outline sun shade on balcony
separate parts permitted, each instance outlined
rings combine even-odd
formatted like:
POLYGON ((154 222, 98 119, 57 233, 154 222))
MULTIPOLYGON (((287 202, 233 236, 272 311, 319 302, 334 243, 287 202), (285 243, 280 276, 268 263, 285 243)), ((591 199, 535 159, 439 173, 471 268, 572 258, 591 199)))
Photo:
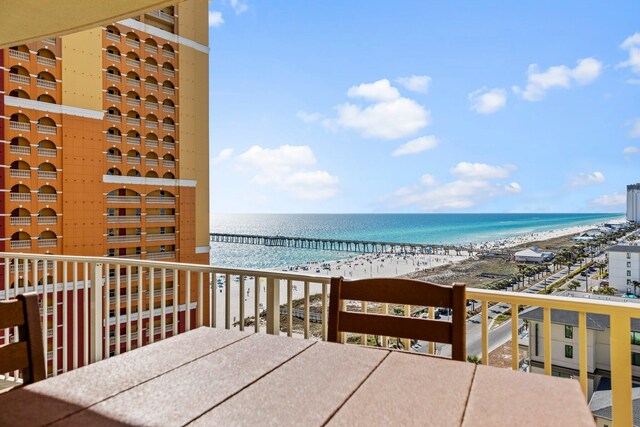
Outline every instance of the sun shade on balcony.
POLYGON ((146 12, 179 3, 179 0, 120 0, 98 1, 75 0, 55 1, 31 0, 10 0, 2 3, 2 12, 0 16, 0 48, 5 48, 22 44, 29 42, 72 33, 142 14, 146 12))

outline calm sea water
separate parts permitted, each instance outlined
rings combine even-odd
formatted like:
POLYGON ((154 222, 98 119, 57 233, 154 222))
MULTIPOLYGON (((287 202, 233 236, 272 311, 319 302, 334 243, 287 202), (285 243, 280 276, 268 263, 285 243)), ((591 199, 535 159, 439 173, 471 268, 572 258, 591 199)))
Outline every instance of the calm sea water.
MULTIPOLYGON (((594 224, 620 218, 623 214, 250 214, 213 215, 213 231, 221 233, 268 235, 277 235, 293 237, 312 237, 408 243, 443 244, 476 243, 572 226, 594 224)), ((272 268, 288 265, 294 265, 314 261, 340 259, 354 254, 353 253, 219 243, 214 243, 212 249, 212 265, 250 268, 272 268)))

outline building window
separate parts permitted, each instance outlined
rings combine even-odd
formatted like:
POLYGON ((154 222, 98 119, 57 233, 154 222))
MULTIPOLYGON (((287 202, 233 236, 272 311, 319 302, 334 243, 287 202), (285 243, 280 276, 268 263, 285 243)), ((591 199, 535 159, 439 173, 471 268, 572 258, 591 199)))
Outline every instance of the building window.
POLYGON ((631 268, 631 262, 627 262, 627 268, 631 268))
POLYGON ((634 345, 640 345, 640 332, 631 332, 631 344, 634 345))
POLYGON ((627 259, 630 259, 631 258, 630 253, 627 253, 626 256, 627 259))
POLYGON ((573 339, 573 327, 568 325, 565 325, 565 338, 569 339, 573 339))
POLYGON ((627 270, 627 276, 630 277, 631 275, 631 271, 629 270, 627 270))
POLYGON ((569 374, 563 372, 555 371, 557 370, 552 370, 552 376, 556 377, 565 378, 573 378, 573 376, 569 374))
POLYGON ((632 355, 632 365, 635 366, 640 366, 640 353, 638 353, 632 352, 631 357, 632 355))
POLYGON ((573 357, 573 346, 571 345, 565 345, 565 358, 572 359, 573 357))

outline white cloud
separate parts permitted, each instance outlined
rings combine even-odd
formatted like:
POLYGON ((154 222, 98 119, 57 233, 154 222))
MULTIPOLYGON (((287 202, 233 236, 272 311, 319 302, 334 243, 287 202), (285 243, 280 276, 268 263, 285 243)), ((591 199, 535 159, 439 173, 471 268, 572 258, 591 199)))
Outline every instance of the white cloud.
POLYGON ((354 98, 358 97, 373 101, 392 101, 401 98, 399 91, 391 85, 388 79, 383 79, 372 83, 365 83, 349 88, 347 95, 354 98))
POLYGON ((396 157, 399 156, 411 154, 415 154, 429 150, 435 148, 438 144, 438 140, 433 136, 423 136, 412 140, 402 145, 392 152, 392 156, 396 157))
POLYGON ((221 25, 225 22, 220 11, 210 11, 208 12, 209 22, 209 26, 217 27, 221 25))
POLYGON ((615 192, 615 193, 607 195, 603 195, 592 200, 590 204, 602 207, 614 207, 621 206, 626 204, 626 195, 619 193, 615 192))
POLYGON ((246 3, 239 0, 231 0, 230 3, 237 15, 239 15, 247 11, 248 10, 248 6, 246 3))
POLYGON ((640 118, 636 118, 632 120, 631 120, 626 123, 627 125, 631 126, 631 130, 629 131, 628 136, 631 138, 639 138, 640 136, 640 118))
POLYGON ((432 80, 430 76, 423 75, 419 76, 417 75, 413 75, 409 77, 400 77, 395 81, 407 89, 416 92, 425 94, 428 92, 429 86, 432 80))
POLYGON ((571 178, 571 185, 575 187, 580 186, 591 185, 605 182, 605 177, 600 171, 596 171, 590 174, 584 173, 580 173, 576 175, 571 178))
POLYGON ((319 113, 308 113, 304 111, 298 111, 296 114, 298 118, 305 122, 306 123, 310 123, 315 122, 321 119, 322 119, 323 115, 319 113))
POLYGON ((250 182, 255 185, 262 186, 268 186, 284 192, 294 198, 309 200, 322 200, 330 198, 339 193, 338 183, 339 179, 326 171, 314 169, 317 162, 313 152, 309 146, 295 146, 285 145, 272 149, 255 145, 237 157, 240 170, 254 173, 250 182))
POLYGON ((640 33, 636 33, 628 38, 619 46, 623 49, 628 51, 629 56, 627 60, 622 62, 617 65, 617 68, 631 68, 632 72, 640 74, 640 33))
POLYGON ((461 162, 450 170, 455 179, 445 183, 438 183, 432 175, 427 174, 422 176, 419 183, 415 185, 403 187, 397 190, 391 195, 383 198, 391 208, 413 206, 424 211, 439 211, 462 210, 475 207, 495 198, 521 193, 521 186, 516 182, 500 183, 495 180, 502 178, 508 178, 514 166, 499 167, 478 163, 461 162))
POLYGON ((638 154, 640 153, 640 148, 639 148, 635 146, 628 146, 623 149, 623 153, 631 155, 638 154))
POLYGON ((524 90, 517 86, 511 87, 514 93, 529 101, 538 101, 544 98, 546 91, 554 87, 569 88, 574 82, 580 85, 586 85, 591 83, 596 80, 601 73, 603 67, 601 62, 593 58, 585 58, 579 60, 575 68, 572 69, 564 65, 554 66, 550 67, 545 71, 539 71, 537 64, 531 64, 528 69, 527 74, 528 76, 526 88, 524 90))
POLYGON ((464 180, 474 180, 472 179, 486 180, 507 178, 510 176, 511 172, 515 170, 515 166, 511 165, 497 166, 493 166, 483 163, 460 162, 454 167, 450 169, 450 173, 456 178, 464 180))
POLYGON ((471 109, 481 114, 491 114, 500 110, 506 105, 506 98, 507 92, 503 89, 498 88, 488 89, 484 87, 471 93, 468 96, 471 103, 471 109))
POLYGON ((212 165, 216 165, 220 164, 229 159, 233 156, 234 149, 230 148, 225 148, 220 151, 219 154, 212 159, 212 165))
POLYGON ((410 136, 430 124, 430 111, 412 99, 401 96, 397 88, 393 87, 386 78, 372 83, 364 83, 350 88, 346 94, 351 98, 362 98, 373 103, 365 106, 348 102, 336 106, 337 117, 322 120, 322 124, 328 129, 334 130, 345 129, 357 131, 365 138, 396 139, 410 136))

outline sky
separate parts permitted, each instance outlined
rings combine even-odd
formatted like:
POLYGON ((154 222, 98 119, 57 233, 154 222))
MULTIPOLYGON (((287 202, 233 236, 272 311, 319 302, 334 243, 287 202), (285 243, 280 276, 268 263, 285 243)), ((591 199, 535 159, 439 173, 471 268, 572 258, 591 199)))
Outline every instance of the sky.
POLYGON ((209 3, 210 47, 210 169, 211 213, 224 213, 609 212, 624 212, 626 185, 640 181, 640 3, 636 1, 603 2, 599 1, 409 1, 213 0, 209 3))

